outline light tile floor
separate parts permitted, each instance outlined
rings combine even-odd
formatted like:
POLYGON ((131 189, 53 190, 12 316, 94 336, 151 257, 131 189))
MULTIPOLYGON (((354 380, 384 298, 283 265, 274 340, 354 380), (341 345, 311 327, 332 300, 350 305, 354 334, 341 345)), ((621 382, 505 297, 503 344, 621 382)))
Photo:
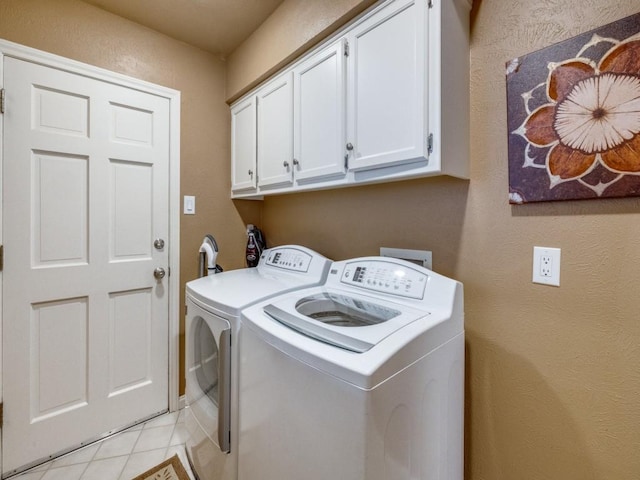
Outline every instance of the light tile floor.
POLYGON ((13 477, 9 480, 129 480, 177 453, 192 480, 194 476, 190 469, 185 450, 186 430, 184 426, 184 410, 163 415, 139 425, 58 458, 13 477))

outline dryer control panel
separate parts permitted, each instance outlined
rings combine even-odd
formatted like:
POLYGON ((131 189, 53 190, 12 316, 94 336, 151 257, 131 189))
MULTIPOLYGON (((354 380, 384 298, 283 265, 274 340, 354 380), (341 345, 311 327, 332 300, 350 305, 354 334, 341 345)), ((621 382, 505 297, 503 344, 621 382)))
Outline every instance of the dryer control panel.
POLYGON ((346 262, 340 281, 344 284, 393 295, 417 299, 423 299, 426 286, 429 277, 427 273, 406 266, 392 261, 382 260, 361 260, 363 261, 346 262))
POLYGON ((263 255, 266 265, 272 267, 276 267, 284 269, 291 270, 298 272, 308 272, 313 256, 307 252, 300 249, 289 247, 284 247, 282 248, 273 248, 267 251, 267 255, 263 255))

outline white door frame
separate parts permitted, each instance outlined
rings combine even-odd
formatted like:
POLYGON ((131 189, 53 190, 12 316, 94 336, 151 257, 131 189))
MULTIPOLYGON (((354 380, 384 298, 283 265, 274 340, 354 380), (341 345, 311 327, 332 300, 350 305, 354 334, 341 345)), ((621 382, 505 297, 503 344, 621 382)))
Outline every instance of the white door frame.
MULTIPOLYGON (((168 99, 170 103, 169 176, 169 275, 168 279, 169 325, 169 369, 169 411, 176 411, 179 407, 179 302, 180 286, 179 282, 180 232, 180 91, 161 86, 38 50, 0 39, 0 89, 3 89, 3 58, 8 56, 137 90, 168 99)), ((3 274, 0 270, 0 402, 3 398, 2 385, 2 290, 3 274)), ((3 241, 2 223, 3 207, 2 184, 0 180, 0 246, 3 241)), ((0 114, 0 147, 2 146, 3 123, 4 115, 0 114)), ((2 148, 0 148, 0 176, 3 168, 2 148)), ((2 447, 0 435, 0 453, 2 447)))

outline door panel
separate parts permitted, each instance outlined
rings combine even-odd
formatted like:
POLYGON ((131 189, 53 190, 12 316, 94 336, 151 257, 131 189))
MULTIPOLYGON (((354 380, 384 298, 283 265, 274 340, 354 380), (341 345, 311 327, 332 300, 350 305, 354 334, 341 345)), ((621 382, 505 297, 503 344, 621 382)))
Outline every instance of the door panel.
POLYGON ((112 235, 110 253, 110 262, 118 262, 136 259, 150 259, 152 254, 152 244, 149 240, 153 234, 152 214, 153 206, 153 172, 152 165, 111 159, 109 163, 110 173, 110 191, 109 206, 110 228, 112 235))
POLYGON ((426 156, 426 130, 424 88, 425 80, 425 58, 426 38, 424 29, 426 10, 424 4, 410 0, 404 0, 390 4, 349 32, 350 55, 349 59, 352 76, 349 94, 350 101, 348 127, 348 141, 352 143, 353 150, 349 159, 349 168, 356 171, 411 161, 426 156))
POLYGON ((256 143, 257 133, 256 115, 257 117, 256 97, 252 96, 244 102, 231 109, 231 128, 232 132, 231 147, 232 179, 232 191, 236 192, 250 190, 254 190, 257 185, 256 179, 257 165, 257 145, 256 143))
POLYGON ((32 85, 32 103, 35 114, 32 118, 34 130, 49 132, 57 134, 76 136, 87 138, 89 131, 89 97, 75 95, 71 92, 59 91, 36 85, 32 85))
POLYGON ((88 217, 88 157, 40 151, 33 151, 31 157, 31 187, 33 198, 32 213, 33 217, 32 256, 32 268, 88 264, 88 217), (65 185, 64 195, 60 195, 58 185, 65 185))
POLYGON ((257 159, 258 173, 258 186, 263 187, 270 187, 291 184, 293 180, 293 82, 291 73, 287 73, 270 82, 257 93, 258 101, 258 116, 257 127, 258 155, 257 159))
POLYGON ((150 334, 153 326, 151 313, 152 293, 151 289, 144 289, 135 291, 116 292, 109 294, 109 342, 110 354, 109 396, 119 395, 133 389, 143 387, 151 382, 153 378, 153 372, 150 361, 152 357, 153 340, 150 334))
POLYGON ((296 99, 294 103, 294 156, 299 162, 295 175, 297 182, 325 179, 334 176, 344 176, 345 172, 346 132, 346 94, 346 58, 344 54, 344 39, 325 50, 313 56, 294 69, 294 87, 296 99))
POLYGON ((121 143, 145 146, 151 146, 153 140, 152 136, 153 116, 153 112, 139 109, 126 105, 121 105, 114 103, 110 103, 112 132, 111 140, 117 143, 121 143))
POLYGON ((156 280, 152 274, 156 267, 168 268, 169 249, 153 249, 154 238, 169 239, 169 99, 17 59, 4 57, 4 79, 8 107, 4 115, 3 171, 5 268, 3 274, 3 388, 5 421, 3 431, 3 470, 5 474, 81 444, 86 441, 168 409, 168 280, 156 280))
POLYGON ((87 347, 88 317, 88 297, 78 298, 39 303, 32 306, 30 322, 31 332, 27 359, 31 367, 30 389, 33 393, 30 397, 30 415, 34 424, 64 413, 87 405, 88 395, 87 373, 88 369, 87 347), (60 375, 60 371, 64 371, 65 375, 60 375))

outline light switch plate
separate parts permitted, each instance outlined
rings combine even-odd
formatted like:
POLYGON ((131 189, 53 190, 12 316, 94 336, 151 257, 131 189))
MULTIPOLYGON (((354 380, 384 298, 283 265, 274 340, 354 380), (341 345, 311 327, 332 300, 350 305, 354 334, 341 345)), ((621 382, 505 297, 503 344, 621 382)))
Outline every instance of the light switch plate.
POLYGON ((195 214, 195 196, 186 196, 185 194, 184 198, 183 209, 183 213, 192 215, 195 214))

